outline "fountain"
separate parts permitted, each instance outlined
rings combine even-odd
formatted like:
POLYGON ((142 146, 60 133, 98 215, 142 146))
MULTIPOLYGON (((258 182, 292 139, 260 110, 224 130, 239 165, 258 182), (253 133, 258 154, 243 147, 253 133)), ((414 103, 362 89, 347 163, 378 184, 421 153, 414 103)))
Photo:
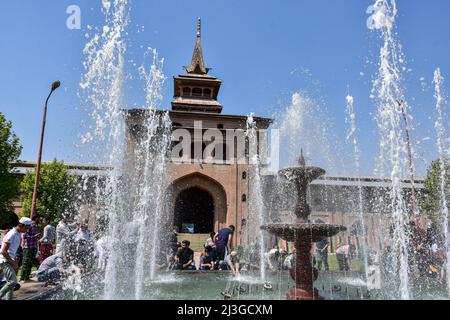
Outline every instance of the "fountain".
POLYGON ((310 251, 313 243, 335 235, 341 231, 345 231, 346 227, 339 225, 310 223, 308 218, 311 212, 310 208, 306 200, 306 191, 309 183, 321 176, 325 174, 325 170, 317 167, 307 167, 302 153, 299 159, 299 166, 282 169, 278 173, 296 186, 297 194, 297 200, 294 212, 297 218, 296 222, 292 224, 270 224, 262 225, 261 228, 285 240, 294 242, 295 250, 295 268, 290 269, 290 274, 295 282, 295 287, 291 288, 287 295, 287 299, 292 300, 324 300, 315 289, 313 283, 318 277, 318 272, 316 268, 313 268, 310 251))

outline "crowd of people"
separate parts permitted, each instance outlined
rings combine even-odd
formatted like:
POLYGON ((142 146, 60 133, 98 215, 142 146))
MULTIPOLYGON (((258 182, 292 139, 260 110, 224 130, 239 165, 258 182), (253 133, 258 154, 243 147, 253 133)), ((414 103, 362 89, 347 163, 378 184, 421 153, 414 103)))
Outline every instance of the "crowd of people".
MULTIPOLYGON (((31 281, 32 278, 47 285, 55 284, 71 275, 75 267, 83 274, 91 272, 96 265, 96 270, 105 271, 108 254, 108 237, 100 233, 95 235, 88 229, 88 221, 74 221, 64 214, 56 227, 52 225, 50 219, 34 215, 31 219, 25 217, 18 219, 14 227, 3 232, 0 254, 0 299, 11 299, 14 291, 20 288, 21 284, 31 281), (32 267, 36 267, 37 271, 32 274, 32 267)), ((199 270, 203 271, 226 270, 237 276, 249 266, 252 262, 241 263, 239 254, 233 247, 234 226, 230 225, 216 232, 212 232, 206 240, 197 262, 194 252, 190 247, 189 239, 180 241, 176 227, 172 233, 168 244, 169 250, 166 261, 160 266, 169 270, 199 270)), ((422 278, 432 278, 444 283, 446 279, 446 246, 434 234, 411 223, 409 245, 409 269, 414 271, 422 278)), ((295 249, 290 253, 275 246, 264 254, 262 261, 273 271, 292 269, 295 264, 295 249)), ((352 261, 358 254, 357 248, 352 244, 342 243, 334 247, 334 253, 340 271, 352 271, 352 261)), ((319 270, 329 271, 330 240, 326 238, 315 244, 311 253, 311 262, 319 270)), ((394 266, 393 252, 388 245, 380 255, 368 250, 368 260, 370 265, 374 265, 374 260, 379 261, 379 268, 383 274, 395 273, 398 266, 394 266)))
MULTIPOLYGON (((447 255, 446 251, 449 244, 446 245, 443 237, 430 226, 427 228, 423 228, 413 221, 409 222, 409 229, 408 250, 407 254, 408 258, 408 268, 413 277, 420 279, 422 283, 426 284, 434 280, 443 285, 446 283, 447 255)), ((384 274, 388 276, 396 273, 397 267, 395 264, 395 253, 391 247, 387 245, 382 256, 382 263, 384 274)))
MULTIPOLYGON (((231 225, 220 230, 216 233, 212 232, 209 237, 205 242, 204 249, 199 258, 198 269, 203 271, 214 270, 231 270, 232 273, 236 275, 240 273, 240 260, 237 251, 231 250, 233 235, 235 227, 231 225)), ((190 240, 184 240, 178 243, 178 235, 176 227, 172 235, 172 255, 170 258, 171 262, 169 269, 184 270, 197 270, 194 258, 194 252, 190 247, 190 240)))
POLYGON ((10 230, 3 230, 2 244, 0 251, 0 280, 3 279, 0 284, 0 299, 12 299, 14 290, 20 288, 21 284, 33 281, 31 277, 40 282, 44 282, 46 286, 57 283, 70 275, 74 267, 83 272, 87 272, 92 269, 96 256, 99 266, 102 262, 101 251, 96 244, 102 241, 96 241, 88 227, 88 221, 70 223, 68 217, 63 217, 55 228, 49 218, 41 218, 37 215, 33 215, 31 219, 24 217, 20 218, 10 230), (32 274, 32 267, 36 267, 37 271, 32 274))

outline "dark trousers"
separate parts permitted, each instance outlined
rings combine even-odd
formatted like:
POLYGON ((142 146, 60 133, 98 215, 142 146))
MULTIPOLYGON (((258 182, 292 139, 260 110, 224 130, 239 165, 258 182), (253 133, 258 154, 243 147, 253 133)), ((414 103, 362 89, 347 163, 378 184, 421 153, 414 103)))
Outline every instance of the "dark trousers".
POLYGON ((226 246, 222 246, 216 245, 217 260, 220 261, 221 261, 225 260, 226 246))
POLYGON ((23 251, 23 261, 21 269, 21 275, 20 279, 23 281, 24 280, 29 280, 32 267, 35 262, 37 250, 37 248, 24 248, 23 251))
POLYGON ((341 254, 337 253, 336 256, 339 266, 339 270, 342 271, 349 271, 348 261, 347 260, 347 256, 345 254, 341 254))
POLYGON ((321 270, 322 264, 323 262, 325 271, 327 271, 329 270, 328 259, 328 253, 327 251, 321 252, 322 251, 317 251, 317 256, 316 258, 317 262, 317 266, 318 270, 321 270))
POLYGON ((39 282, 43 282, 52 281, 58 280, 60 277, 59 267, 55 267, 48 270, 42 271, 36 275, 39 282))

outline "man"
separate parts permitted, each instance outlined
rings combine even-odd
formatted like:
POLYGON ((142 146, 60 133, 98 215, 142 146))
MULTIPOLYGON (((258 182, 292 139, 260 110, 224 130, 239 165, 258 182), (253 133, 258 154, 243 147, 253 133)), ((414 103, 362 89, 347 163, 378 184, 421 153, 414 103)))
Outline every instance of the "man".
POLYGON ((283 263, 283 269, 285 270, 289 270, 295 267, 295 252, 290 253, 292 254, 287 255, 283 263))
POLYGON ((429 249, 430 245, 428 240, 429 238, 426 231, 418 225, 413 221, 409 222, 410 232, 409 258, 409 260, 411 271, 413 268, 413 263, 414 259, 419 272, 419 277, 426 277, 428 274, 428 268, 430 261, 430 254, 429 249))
POLYGON ((210 247, 206 247, 208 248, 205 248, 204 252, 200 258, 200 270, 213 270, 215 265, 211 255, 211 251, 210 247))
POLYGON ((176 255, 176 269, 179 270, 194 270, 196 269, 194 263, 193 264, 194 258, 194 254, 193 250, 189 248, 190 244, 190 241, 186 240, 182 240, 182 245, 179 249, 176 255))
POLYGON ((79 265, 83 271, 90 270, 91 266, 92 266, 95 247, 90 230, 88 228, 88 222, 86 219, 81 225, 75 237, 76 249, 76 255, 79 265))
POLYGON ((204 247, 209 250, 211 257, 215 265, 217 258, 216 245, 214 241, 215 237, 215 232, 211 232, 210 235, 210 236, 205 242, 204 247))
POLYGON ((39 238, 40 247, 39 245, 40 257, 40 263, 41 263, 52 254, 53 248, 53 244, 55 240, 56 236, 56 231, 55 227, 51 225, 49 217, 45 217, 44 220, 44 224, 45 226, 43 230, 43 236, 40 240, 39 238))
POLYGON ((63 252, 67 252, 69 255, 72 254, 71 250, 71 244, 75 235, 78 231, 78 227, 76 222, 69 223, 68 214, 64 214, 62 218, 58 224, 56 228, 56 253, 60 254, 63 252))
POLYGON ((39 216, 35 214, 31 217, 32 222, 30 227, 26 233, 22 234, 23 261, 21 269, 21 281, 26 282, 30 281, 30 275, 32 266, 35 262, 38 248, 38 238, 39 236, 37 224, 39 220, 39 216))
POLYGON ((98 239, 95 244, 95 256, 97 257, 98 265, 97 263, 97 268, 101 271, 105 271, 106 269, 107 259, 109 255, 109 250, 108 245, 109 239, 107 235, 104 235, 104 236, 98 239))
POLYGON ((176 225, 170 235, 170 248, 172 256, 174 257, 176 254, 181 245, 178 241, 178 228, 176 225))
POLYGON ((47 258, 42 262, 37 272, 37 278, 39 282, 46 282, 46 286, 47 285, 52 282, 59 280, 61 276, 65 271, 66 266, 65 261, 67 262, 67 259, 58 253, 47 258))
POLYGON ((227 256, 226 261, 229 267, 232 271, 235 276, 239 275, 240 271, 240 263, 237 252, 235 251, 233 251, 227 256))
POLYGON ((18 264, 15 259, 16 259, 16 253, 21 241, 21 234, 25 233, 30 227, 32 223, 31 219, 23 217, 19 221, 16 227, 10 230, 2 240, 2 245, 0 251, 0 269, 5 277, 6 283, 0 291, 0 300, 5 296, 7 300, 11 300, 13 296, 13 292, 17 281, 16 275, 18 270, 18 264))
POLYGON ((322 264, 323 262, 324 266, 324 270, 329 272, 328 257, 328 252, 329 242, 328 238, 326 238, 316 243, 316 252, 317 266, 319 271, 321 270, 322 264))
POLYGON ((275 245, 272 249, 268 250, 270 251, 265 253, 264 254, 265 259, 269 266, 269 269, 272 271, 277 271, 279 267, 280 250, 279 250, 277 245, 275 245))
POLYGON ((338 260, 339 268, 340 271, 351 271, 351 262, 353 254, 355 250, 355 246, 352 244, 344 244, 339 247, 336 251, 336 259, 338 260))
POLYGON ((232 224, 230 226, 222 229, 218 231, 214 238, 214 241, 216 245, 216 249, 217 257, 219 261, 219 265, 223 263, 225 259, 226 254, 228 245, 230 250, 228 251, 231 251, 232 245, 232 239, 235 228, 232 224))

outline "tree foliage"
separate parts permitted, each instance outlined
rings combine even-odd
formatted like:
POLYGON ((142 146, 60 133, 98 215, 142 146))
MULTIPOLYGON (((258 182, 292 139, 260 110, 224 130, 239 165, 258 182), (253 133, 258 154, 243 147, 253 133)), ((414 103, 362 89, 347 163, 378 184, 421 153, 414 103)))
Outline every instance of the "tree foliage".
POLYGON ((19 139, 12 130, 12 121, 7 121, 3 114, 0 111, 0 225, 2 225, 11 219, 10 215, 13 214, 12 199, 18 195, 18 181, 17 176, 11 173, 14 166, 13 163, 17 161, 22 151, 22 147, 19 142, 19 139))
MULTIPOLYGON (((424 188, 423 193, 420 199, 420 203, 421 211, 433 222, 437 222, 439 215, 441 211, 441 180, 440 175, 441 171, 440 160, 434 160, 428 169, 426 178, 424 182, 424 188)), ((445 191, 447 203, 449 206, 450 202, 450 159, 444 160, 445 164, 446 172, 445 183, 445 191)))
MULTIPOLYGON (((36 211, 40 216, 47 217, 55 224, 59 221, 63 213, 73 213, 76 208, 78 189, 78 177, 70 173, 67 166, 63 162, 59 162, 54 159, 52 163, 42 164, 39 180, 36 211)), ((21 213, 25 216, 29 216, 31 209, 32 199, 35 176, 35 170, 28 172, 24 178, 20 187, 23 197, 22 202, 23 208, 21 213)))

